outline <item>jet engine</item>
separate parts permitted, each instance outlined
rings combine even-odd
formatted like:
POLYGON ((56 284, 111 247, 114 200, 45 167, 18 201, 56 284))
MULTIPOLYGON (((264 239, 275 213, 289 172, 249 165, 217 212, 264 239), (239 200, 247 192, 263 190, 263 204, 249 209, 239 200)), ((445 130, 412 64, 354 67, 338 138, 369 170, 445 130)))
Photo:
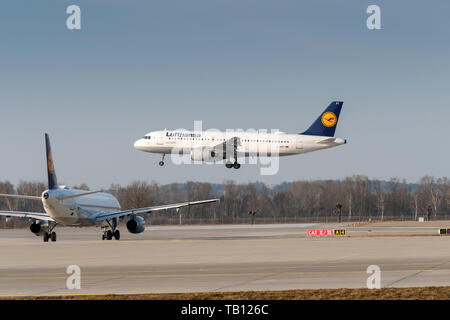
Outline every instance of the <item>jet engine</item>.
POLYGON ((143 232, 145 229, 145 219, 139 216, 135 216, 133 217, 132 217, 127 221, 126 226, 129 232, 135 234, 136 234, 143 232))
POLYGON ((30 231, 33 233, 37 236, 41 236, 45 232, 48 230, 48 223, 44 222, 33 222, 30 226, 30 231))
POLYGON ((193 161, 212 162, 218 161, 221 160, 218 156, 218 155, 213 149, 207 148, 197 148, 192 150, 191 151, 191 158, 193 161))

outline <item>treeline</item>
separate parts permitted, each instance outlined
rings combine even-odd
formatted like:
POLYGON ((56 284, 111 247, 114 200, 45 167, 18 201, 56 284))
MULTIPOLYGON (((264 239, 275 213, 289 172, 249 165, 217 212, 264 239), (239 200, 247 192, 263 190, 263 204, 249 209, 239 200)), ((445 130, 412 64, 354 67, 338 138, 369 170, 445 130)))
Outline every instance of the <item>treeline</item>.
MULTIPOLYGON (((176 202, 193 201, 220 197, 220 203, 197 206, 180 210, 178 214, 174 211, 153 213, 150 223, 248 223, 251 219, 248 212, 256 211, 255 219, 257 223, 325 221, 336 221, 338 214, 336 205, 341 204, 342 221, 381 220, 393 219, 414 220, 429 215, 433 219, 450 219, 450 183, 447 177, 437 178, 425 175, 418 183, 408 183, 397 178, 392 178, 388 181, 372 180, 360 174, 340 180, 295 181, 270 187, 262 183, 237 184, 233 181, 226 181, 221 184, 214 184, 190 181, 186 183, 162 185, 155 182, 135 181, 126 186, 112 184, 108 191, 117 197, 123 209, 128 209, 176 202)), ((44 182, 20 182, 16 188, 10 182, 0 182, 0 193, 39 195, 47 188, 44 182)), ((43 212, 42 204, 38 201, 8 199, 0 197, 0 209, 43 212)), ((72 187, 89 191, 88 185, 84 184, 72 187)))

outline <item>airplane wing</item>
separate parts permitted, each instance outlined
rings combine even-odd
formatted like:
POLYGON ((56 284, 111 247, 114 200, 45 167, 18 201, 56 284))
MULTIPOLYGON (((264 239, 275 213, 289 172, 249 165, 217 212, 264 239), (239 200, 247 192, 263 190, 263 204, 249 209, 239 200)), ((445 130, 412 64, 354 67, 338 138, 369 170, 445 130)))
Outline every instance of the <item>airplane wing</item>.
POLYGON ((95 216, 94 218, 96 222, 102 221, 114 218, 116 218, 128 215, 137 215, 149 213, 156 211, 171 209, 175 209, 189 206, 215 202, 219 201, 219 199, 211 199, 207 200, 197 201, 191 202, 187 202, 172 204, 149 207, 133 209, 128 210, 109 213, 101 213, 95 216))
POLYGON ((44 213, 27 212, 17 211, 0 211, 0 216, 13 217, 29 218, 42 220, 51 221, 55 221, 48 214, 44 213))

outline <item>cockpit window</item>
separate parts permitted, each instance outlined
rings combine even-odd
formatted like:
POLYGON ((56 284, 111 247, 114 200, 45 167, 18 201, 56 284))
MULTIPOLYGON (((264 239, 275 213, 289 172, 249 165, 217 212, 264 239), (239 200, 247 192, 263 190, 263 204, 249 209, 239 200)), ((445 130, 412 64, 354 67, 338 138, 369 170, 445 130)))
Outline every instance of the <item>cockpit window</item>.
POLYGON ((151 136, 144 136, 144 139, 151 139, 151 136))

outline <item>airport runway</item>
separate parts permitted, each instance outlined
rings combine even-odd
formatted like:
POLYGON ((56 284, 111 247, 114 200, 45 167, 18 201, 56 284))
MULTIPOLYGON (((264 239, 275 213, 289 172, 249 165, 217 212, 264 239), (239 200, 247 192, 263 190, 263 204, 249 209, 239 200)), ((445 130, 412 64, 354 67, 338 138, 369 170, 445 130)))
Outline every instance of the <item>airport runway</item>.
POLYGON ((383 287, 434 286, 450 286, 450 236, 437 236, 438 227, 450 226, 449 222, 411 223, 385 223, 358 225, 342 224, 348 232, 346 237, 314 238, 306 237, 306 230, 314 228, 334 228, 338 225, 303 224, 238 226, 185 226, 149 227, 141 235, 133 235, 127 232, 125 227, 120 227, 122 240, 102 241, 100 228, 57 228, 58 239, 56 243, 45 243, 26 229, 14 230, 0 230, 0 295, 36 295, 100 293, 184 292, 321 288, 353 288, 366 287, 366 281, 369 276, 366 272, 368 265, 378 265, 381 270, 381 283, 383 287), (66 281, 69 276, 65 271, 69 265, 78 265, 81 269, 81 290, 70 290, 66 289, 66 281))

